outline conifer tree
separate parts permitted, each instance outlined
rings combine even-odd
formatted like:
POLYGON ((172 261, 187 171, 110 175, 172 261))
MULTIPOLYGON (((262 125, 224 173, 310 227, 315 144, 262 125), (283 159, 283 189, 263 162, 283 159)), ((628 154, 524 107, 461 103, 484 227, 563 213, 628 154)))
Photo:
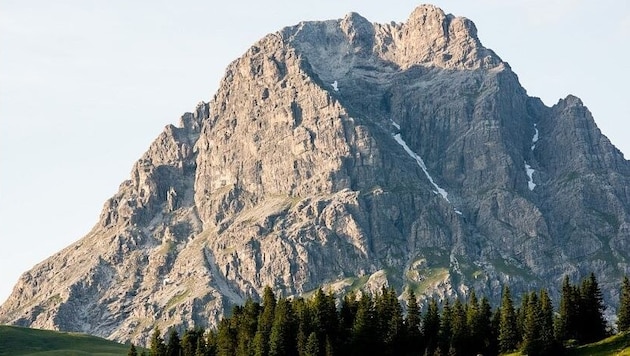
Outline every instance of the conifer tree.
POLYGON ((524 312, 525 320, 523 328, 523 349, 525 354, 536 355, 540 353, 539 342, 539 322, 541 318, 539 313, 540 309, 540 304, 536 293, 533 292, 527 296, 527 305, 524 305, 524 312))
POLYGON ((579 315, 579 341, 586 343, 602 340, 606 335, 606 322, 603 315, 605 310, 602 293, 599 287, 594 273, 591 273, 582 283, 580 291, 580 298, 581 296, 579 315))
POLYGON ((620 292, 620 298, 618 311, 617 316, 618 317, 617 326, 619 332, 625 332, 630 330, 630 281, 627 276, 624 276, 620 292))
POLYGON ((408 353, 416 352, 420 349, 423 349, 421 342, 421 317, 420 310, 416 296, 412 289, 410 287, 407 291, 407 298, 406 302, 407 310, 407 315, 404 322, 405 328, 405 352, 408 353))
MULTIPOLYGON (((432 355, 438 347, 441 320, 440 317, 438 302, 435 298, 431 298, 428 305, 427 310, 423 318, 422 328, 426 346, 426 352, 428 355, 432 355)), ((450 324, 448 327, 450 328, 450 324)))
POLYGON ((158 327, 156 327, 152 335, 150 342, 150 355, 153 356, 165 356, 166 354, 166 345, 164 344, 164 340, 161 336, 161 333, 158 327))
POLYGON ((561 298, 559 304, 558 315, 555 321, 554 328, 556 340, 563 341, 573 339, 577 339, 577 333, 576 331, 578 319, 577 321, 579 302, 579 296, 574 286, 570 282, 569 277, 565 275, 561 289, 561 298))
POLYGON ((519 342, 522 342, 524 337, 526 320, 526 311, 528 307, 529 301, 530 293, 524 293, 521 297, 521 305, 517 308, 516 312, 517 320, 517 330, 518 338, 519 342))
POLYGON ((196 348, 194 355, 197 356, 214 356, 214 354, 209 353, 205 342, 203 336, 203 334, 202 334, 198 336, 196 348))
POLYGON ((127 355, 130 356, 138 356, 138 354, 135 345, 132 343, 131 342, 130 348, 127 355))
POLYGON ((203 329, 186 329, 181 339, 181 347, 184 355, 195 355, 198 344, 198 339, 203 337, 203 329))
POLYGON ((231 324, 229 319, 222 319, 219 323, 217 328, 215 344, 216 355, 221 356, 233 356, 236 352, 236 335, 230 324, 231 324))
POLYGON ((294 355, 297 351, 295 345, 296 336, 294 332, 295 329, 294 324, 295 320, 290 302, 285 298, 281 298, 277 303, 275 310, 275 315, 273 324, 271 329, 269 345, 269 356, 275 356, 294 355))
POLYGON ((171 329, 169 336, 168 342, 166 348, 166 355, 169 356, 180 356, 181 352, 182 352, 180 339, 178 333, 175 329, 171 329))
POLYGON ((358 354, 367 354, 375 351, 376 341, 376 329, 374 317, 375 315, 373 301, 371 297, 366 293, 363 293, 359 301, 355 319, 353 324, 351 340, 351 347, 354 352, 358 354))
POLYGON ((499 305, 492 314, 491 322, 492 328, 491 326, 491 331, 493 336, 491 340, 490 346, 490 350, 486 353, 490 355, 496 355, 500 354, 500 348, 499 344, 500 334, 501 312, 501 306, 499 305))
POLYGON ((558 351, 554 334, 553 317, 553 306, 549 295, 545 289, 540 290, 540 315, 539 326, 540 330, 539 333, 541 354, 552 355, 558 351))
POLYGON ((298 298, 293 301, 292 306, 296 317, 297 329, 297 338, 296 336, 297 350, 300 355, 304 355, 306 351, 306 346, 308 337, 312 331, 311 322, 311 313, 304 299, 302 298, 298 298))
POLYGON ((257 329, 252 344, 253 351, 256 356, 267 356, 269 351, 269 338, 274 319, 274 315, 276 304, 276 299, 274 294, 270 287, 266 286, 263 291, 262 306, 262 311, 258 318, 257 329))
POLYGON ((438 348, 438 352, 443 355, 447 355, 450 349, 452 336, 452 309, 450 303, 448 299, 446 299, 443 307, 441 319, 439 337, 438 348))
POLYGON ((476 331, 476 338, 479 340, 476 342, 478 354, 492 354, 496 353, 496 346, 497 334, 493 329, 492 317, 493 315, 489 300, 484 295, 480 302, 476 321, 473 326, 476 331))
POLYGON ((516 316, 510 291, 509 286, 504 286, 500 311, 499 334, 498 339, 499 347, 499 351, 506 353, 516 349, 519 341, 517 331, 518 330, 516 316))
POLYGON ((452 313, 452 338, 451 345, 454 350, 457 354, 463 354, 468 347, 469 335, 469 331, 467 321, 466 309, 463 303, 458 299, 456 299, 453 306, 452 313))
POLYGON ((473 289, 470 295, 466 309, 467 338, 468 339, 467 346, 472 351, 479 352, 482 346, 482 339, 479 334, 482 330, 480 329, 479 310, 479 306, 475 291, 473 289))
POLYGON ((320 356, 320 350, 319 341, 315 332, 311 332, 307 339, 305 352, 303 356, 320 356))
POLYGON ((210 330, 207 334, 206 337, 205 348, 206 348, 204 356, 217 356, 217 334, 214 330, 210 330))
POLYGON ((333 294, 326 295, 320 287, 317 291, 311 301, 312 321, 313 330, 315 331, 320 342, 320 349, 323 350, 325 346, 324 343, 326 337, 332 340, 336 340, 338 328, 338 316, 335 302, 335 298, 333 294))
POLYGON ((401 305, 398 301, 395 290, 391 288, 385 291, 384 301, 387 306, 388 321, 386 327, 385 333, 382 337, 384 342, 384 346, 387 354, 393 355, 397 355, 401 354, 403 350, 402 345, 404 340, 405 334, 404 322, 401 305))

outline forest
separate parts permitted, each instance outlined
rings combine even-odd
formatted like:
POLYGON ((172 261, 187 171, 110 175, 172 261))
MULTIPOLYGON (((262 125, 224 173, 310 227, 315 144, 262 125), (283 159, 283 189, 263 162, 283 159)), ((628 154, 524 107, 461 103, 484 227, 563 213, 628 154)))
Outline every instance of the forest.
MULTIPOLYGON (((351 292, 339 299, 334 294, 318 289, 311 298, 277 298, 269 287, 265 288, 260 303, 249 298, 244 305, 234 307, 230 316, 222 319, 215 330, 186 329, 181 336, 176 329, 171 329, 164 340, 159 329, 155 329, 150 340, 149 348, 141 353, 156 356, 212 356, 243 355, 270 356, 289 355, 312 356, 351 355, 493 355, 516 352, 531 355, 561 355, 570 347, 603 339, 614 332, 624 332, 630 330, 630 281, 624 276, 620 289, 620 301, 615 328, 605 321, 602 293, 593 273, 578 284, 572 284, 567 276, 561 285, 561 295, 556 308, 546 290, 532 291, 514 298, 508 287, 504 287, 500 305, 493 308, 486 296, 479 297, 472 290, 466 300, 430 298, 421 304, 412 290, 407 290, 405 301, 400 302, 393 288, 383 288, 375 294, 351 292)), ((132 344, 127 355, 135 356, 140 353, 132 344)))

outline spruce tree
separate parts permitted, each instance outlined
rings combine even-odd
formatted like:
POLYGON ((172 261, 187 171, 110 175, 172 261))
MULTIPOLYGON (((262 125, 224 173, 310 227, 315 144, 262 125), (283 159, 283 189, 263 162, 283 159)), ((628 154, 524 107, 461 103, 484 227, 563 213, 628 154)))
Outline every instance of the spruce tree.
POLYGON ((570 282, 568 276, 565 276, 561 288, 561 297, 559 305, 558 314, 554 326, 556 339, 560 341, 566 341, 572 339, 577 339, 577 333, 576 331, 578 319, 579 296, 574 286, 570 282))
POLYGON ((579 324, 580 328, 579 333, 579 341, 586 343, 602 340, 606 335, 606 322, 603 315, 605 310, 602 293, 599 287, 594 273, 591 273, 582 283, 580 294, 581 299, 580 304, 579 324))
POLYGON ((223 318, 219 323, 217 328, 215 344, 216 355, 221 356, 233 356, 236 352, 236 336, 234 331, 231 327, 229 319, 223 318))
POLYGON ((335 298, 333 294, 326 295, 320 288, 312 299, 310 305, 312 313, 312 326, 320 342, 320 349, 323 350, 325 346, 324 343, 326 336, 333 342, 336 340, 339 323, 335 302, 335 298))
POLYGON ((527 299, 527 305, 524 306, 525 320, 523 331, 523 350, 525 354, 532 355, 540 355, 541 351, 540 332, 542 316, 539 298, 535 292, 532 292, 527 299))
POLYGON ((478 354, 491 354, 496 353, 496 344, 497 336, 493 329, 492 319, 493 315, 489 300, 484 296, 480 301, 478 314, 473 327, 476 328, 476 336, 478 339, 477 345, 478 349, 476 350, 478 354))
POLYGON ((443 355, 448 355, 451 345, 452 333, 452 321, 453 315, 451 306, 448 299, 446 299, 443 308, 441 319, 439 337, 438 348, 437 352, 443 355))
MULTIPOLYGON (((435 298, 431 298, 428 305, 426 313, 424 315, 422 324, 423 336, 425 340, 426 350, 426 354, 432 355, 438 347, 441 320, 440 315, 438 303, 435 298)), ((448 327, 450 328, 450 324, 448 327)))
POLYGON ((617 322, 617 327, 619 332, 625 332, 630 330, 630 281, 627 276, 624 276, 621 287, 620 294, 619 306, 617 314, 618 321, 617 322))
POLYGON ((216 356, 217 354, 217 334, 215 331, 211 330, 206 334, 205 351, 204 356, 216 356))
POLYGON ((466 309, 466 318, 467 330, 468 334, 467 337, 468 339, 467 346, 471 351, 475 352, 479 352, 482 347, 482 343, 483 341, 479 334, 482 330, 481 331, 480 321, 479 319, 480 315, 479 306, 475 291, 473 289, 470 295, 466 309))
POLYGON ((304 356, 320 356, 320 348, 319 341, 315 332, 311 332, 307 339, 305 351, 304 356))
POLYGON ((386 292, 385 299, 387 306, 389 317, 385 334, 383 337, 386 354, 395 355, 401 354, 404 349, 402 347, 406 333, 401 305, 398 301, 395 290, 391 288, 386 292))
POLYGON ((203 329, 187 329, 184 333, 181 339, 181 347, 184 355, 195 355, 197 349, 198 343, 198 339, 203 337, 203 329))
POLYGON ((463 354, 469 345, 469 330, 468 326, 467 321, 466 309, 463 303, 458 299, 456 299, 453 306, 452 311, 452 338, 451 345, 454 350, 458 354, 463 354))
POLYGON ((546 290, 542 289, 540 292, 540 318, 539 325, 540 329, 539 334, 540 342, 540 346, 542 354, 550 355, 555 354, 559 351, 554 334, 553 317, 553 306, 550 297, 546 290))
POLYGON ((515 350, 518 344, 517 321, 512 299, 511 296, 509 286, 504 286, 503 290, 502 301, 500 309, 499 335, 498 339, 499 347, 499 351, 506 353, 515 350))
POLYGON ((357 354, 367 354, 375 351, 375 347, 378 345, 376 338, 375 312, 372 298, 367 293, 363 293, 359 301, 355 319, 352 327, 351 344, 351 349, 357 354))
POLYGON ((178 333, 175 329, 171 329, 169 336, 168 342, 166 348, 166 355, 169 356, 180 356, 182 351, 181 346, 180 339, 178 333))
POLYGON ((276 305, 274 321, 271 329, 269 345, 269 355, 272 356, 295 355, 297 351, 295 345, 296 336, 294 332, 295 328, 294 323, 294 317, 290 302, 285 298, 281 298, 276 305))
POLYGON ((405 320, 406 336, 407 340, 405 344, 407 353, 411 353, 413 351, 417 352, 418 348, 422 346, 420 345, 421 333, 421 319, 420 310, 415 293, 410 287, 407 291, 407 315, 405 320))
POLYGON ((153 356, 165 356, 166 354, 166 345, 164 344, 164 340, 161 336, 161 333, 158 327, 156 327, 152 335, 150 342, 150 355, 153 356))
POLYGON ((274 319, 274 315, 276 304, 276 299, 274 294, 270 287, 266 286, 263 291, 262 306, 262 311, 258 318, 257 329, 252 344, 253 351, 256 356, 267 356, 269 351, 269 338, 274 319))
POLYGON ((135 345, 132 343, 131 342, 130 348, 127 355, 130 356, 138 356, 138 354, 135 345))
POLYGON ((194 355, 197 356, 212 356, 214 355, 209 353, 205 342, 202 333, 198 338, 196 347, 194 355))

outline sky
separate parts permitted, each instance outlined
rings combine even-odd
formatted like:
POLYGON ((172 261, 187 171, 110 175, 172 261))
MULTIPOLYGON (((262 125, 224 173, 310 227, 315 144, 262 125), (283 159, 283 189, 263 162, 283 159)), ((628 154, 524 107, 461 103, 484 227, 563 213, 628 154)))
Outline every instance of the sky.
MULTIPOLYGON (((227 65, 242 54, 257 40, 269 33, 305 20, 321 20, 341 18, 351 10, 375 23, 404 22, 420 1, 322 0, 312 2, 281 0, 181 1, 63 0, 0 0, 0 302, 6 299, 21 274, 46 258, 84 236, 98 220, 103 204, 129 176, 132 166, 167 124, 177 124, 183 112, 194 110, 198 102, 211 100, 227 65)), ((630 2, 614 0, 475 0, 432 1, 447 13, 469 18, 475 22, 481 42, 510 64, 530 96, 539 97, 549 106, 570 94, 578 96, 591 111, 600 129, 626 156, 630 158, 630 2)))

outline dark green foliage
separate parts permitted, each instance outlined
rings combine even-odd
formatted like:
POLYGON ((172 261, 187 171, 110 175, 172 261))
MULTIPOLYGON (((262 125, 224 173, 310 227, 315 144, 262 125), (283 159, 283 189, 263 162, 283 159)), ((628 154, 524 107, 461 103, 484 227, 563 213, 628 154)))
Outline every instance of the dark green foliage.
POLYGON ((467 320, 466 309, 463 303, 458 299, 456 299, 452 308, 451 321, 451 331, 452 329, 451 344, 449 349, 449 353, 455 352, 457 354, 463 354, 468 347, 469 335, 469 330, 467 320))
POLYGON ((607 335, 606 328, 606 322, 603 316, 605 309, 602 294, 594 274, 592 273, 585 279, 584 279, 579 287, 570 283, 568 277, 565 277, 562 287, 562 294, 559 309, 559 315, 556 320, 555 331, 556 339, 560 341, 576 340, 579 343, 587 343, 602 339, 607 335))
POLYGON ((132 343, 131 342, 130 348, 127 354, 129 356, 138 356, 138 354, 135 345, 132 343))
POLYGON ((205 350, 204 356, 216 356, 217 354, 217 332, 212 330, 207 333, 206 339, 205 350))
POLYGON ((375 310, 376 332, 377 337, 383 341, 377 343, 383 354, 392 354, 397 355, 402 352, 402 345, 404 338, 404 326, 402 313, 402 309, 399 303, 395 292, 393 288, 387 289, 383 287, 380 294, 375 297, 375 310))
POLYGON ((448 299, 447 298, 443 307, 439 332, 438 349, 436 351, 443 355, 447 355, 449 352, 451 347, 452 329, 452 310, 448 299))
POLYGON ((371 297, 365 293, 364 293, 359 300, 356 314, 352 328, 351 339, 351 350, 357 354, 366 354, 370 352, 374 352, 376 346, 376 336, 375 313, 371 297))
POLYGON ((503 295, 501 299, 501 315, 499 323, 499 351, 504 352, 515 350, 519 342, 517 320, 513 302, 509 287, 505 286, 503 289, 503 295))
POLYGON ((252 348, 255 356, 267 356, 269 351, 269 340, 271 329, 273 325, 276 302, 276 298, 271 288, 267 286, 263 291, 262 306, 262 312, 258 319, 257 330, 254 336, 252 348))
POLYGON ((319 342, 316 332, 312 331, 314 332, 311 332, 307 339, 305 349, 304 356, 318 356, 320 355, 320 351, 319 342))
POLYGON ((186 330, 181 341, 173 330, 166 348, 157 328, 151 343, 156 355, 210 356, 221 355, 299 356, 366 355, 492 355, 504 352, 520 351, 532 355, 563 355, 562 342, 573 336, 582 342, 605 334, 601 293, 593 274, 578 287, 572 285, 565 278, 558 316, 554 321, 554 310, 549 294, 543 290, 522 295, 519 309, 515 310, 509 288, 504 288, 500 307, 494 313, 486 296, 479 299, 473 290, 465 304, 459 299, 444 299, 441 309, 437 299, 428 299, 424 314, 413 291, 408 292, 405 315, 393 288, 384 288, 374 295, 362 293, 359 299, 354 292, 344 296, 337 307, 335 296, 318 289, 310 300, 281 298, 277 300, 270 288, 265 288, 261 304, 249 300, 242 306, 235 306, 231 316, 220 321, 217 329, 204 334, 204 330, 186 330))
POLYGON ((426 313, 424 315, 422 325, 422 329, 425 345, 426 353, 431 355, 435 352, 438 347, 439 340, 440 334, 440 327, 441 321, 439 308, 438 303, 436 299, 432 298, 429 302, 426 313))
POLYGON ((407 297, 407 315, 405 321, 405 338, 404 347, 405 353, 410 353, 415 349, 424 349, 422 333, 422 325, 420 309, 416 296, 413 290, 409 289, 407 297))
POLYGON ((540 354, 540 332, 539 325, 542 318, 539 299, 536 293, 531 293, 527 299, 527 304, 522 306, 522 310, 524 311, 525 319, 523 330, 523 349, 527 355, 528 354, 536 355, 540 354))
POLYGON ((497 333, 494 328, 494 325, 492 321, 493 313, 488 299, 484 296, 480 302, 477 317, 469 327, 474 331, 474 339, 472 339, 473 349, 479 354, 492 354, 496 353, 497 347, 497 333))
POLYGON ((169 356, 180 356, 182 352, 181 344, 180 341, 178 333, 175 329, 172 329, 169 334, 168 343, 166 347, 166 355, 169 356))
POLYGON ((236 346, 237 344, 236 333, 231 326, 231 319, 222 319, 219 323, 216 334, 216 340, 214 341, 216 353, 217 356, 230 356, 236 354, 236 346))
POLYGON ((154 331, 150 340, 150 347, 149 354, 152 356, 166 356, 166 346, 160 332, 159 328, 155 327, 154 331))
POLYGON ((563 280, 561 291, 561 297, 559 305, 558 316, 555 322, 555 335, 557 340, 565 340, 576 339, 578 338, 577 331, 577 324, 576 326, 579 310, 578 311, 580 297, 577 288, 571 284, 568 275, 563 280))
POLYGON ((274 320, 271 330, 269 345, 269 356, 296 355, 297 351, 295 343, 296 336, 295 319, 291 305, 291 304, 287 299, 283 298, 278 301, 276 306, 274 320))
POLYGON ((624 276, 621 287, 620 292, 620 298, 618 311, 617 316, 618 317, 617 326, 619 332, 625 332, 630 330, 630 281, 627 276, 624 276))
POLYGON ((602 339, 607 336, 606 327, 606 322, 603 315, 605 310, 602 293, 598 285, 595 275, 591 273, 588 278, 583 280, 580 290, 580 295, 581 299, 580 303, 579 326, 579 340, 584 343, 588 343, 602 339))

